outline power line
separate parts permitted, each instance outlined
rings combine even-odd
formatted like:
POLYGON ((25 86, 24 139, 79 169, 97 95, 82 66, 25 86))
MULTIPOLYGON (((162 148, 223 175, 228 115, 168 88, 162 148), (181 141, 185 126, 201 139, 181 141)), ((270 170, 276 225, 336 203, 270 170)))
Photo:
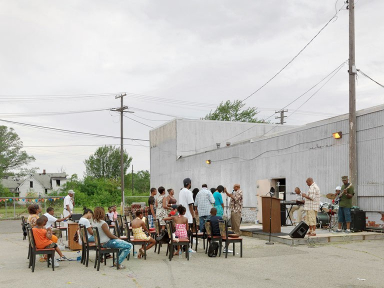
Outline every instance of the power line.
POLYGON ((87 113, 105 111, 109 111, 109 109, 94 109, 92 110, 70 111, 62 112, 44 112, 24 113, 0 113, 1 116, 4 117, 19 117, 17 116, 26 117, 32 117, 51 116, 61 115, 78 114, 87 113))
POLYGON ((307 48, 322 31, 332 22, 332 20, 336 18, 338 13, 344 8, 345 4, 340 8, 340 9, 336 11, 335 15, 321 28, 316 34, 300 51, 286 64, 275 74, 266 82, 255 91, 241 101, 243 102, 245 101, 254 95, 258 92, 268 84, 275 78, 287 67, 307 48))
POLYGON ((357 71, 361 74, 375 83, 381 87, 384 88, 384 85, 382 84, 381 84, 375 80, 373 79, 362 71, 360 70, 362 69, 357 69, 357 71))
MULTIPOLYGON (((37 129, 47 130, 51 130, 57 132, 65 133, 68 134, 81 135, 97 137, 106 138, 120 139, 120 137, 116 136, 107 135, 99 134, 84 132, 69 130, 51 127, 37 125, 19 122, 12 121, 8 120, 0 119, 1 122, 4 122, 17 125, 29 127, 37 129)), ((134 140, 141 141, 150 141, 145 139, 131 138, 125 138, 123 139, 129 140, 136 141, 134 140)))
POLYGON ((137 120, 131 118, 125 115, 123 116, 133 121, 148 127, 150 128, 154 128, 154 127, 141 122, 137 120))
MULTIPOLYGON (((67 145, 23 145, 23 148, 37 148, 52 147, 56 148, 65 147, 82 147, 101 146, 117 146, 121 144, 69 144, 67 145)), ((138 145, 132 144, 124 144, 124 146, 140 146, 144 147, 149 148, 149 146, 141 145, 143 144, 138 145)))

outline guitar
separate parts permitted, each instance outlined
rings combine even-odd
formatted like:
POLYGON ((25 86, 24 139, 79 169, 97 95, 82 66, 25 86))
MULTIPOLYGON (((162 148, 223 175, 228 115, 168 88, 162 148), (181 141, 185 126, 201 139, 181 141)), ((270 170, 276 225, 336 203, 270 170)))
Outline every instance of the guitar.
POLYGON ((334 202, 337 206, 339 204, 341 196, 344 195, 344 191, 348 189, 352 186, 352 183, 350 183, 343 191, 343 192, 342 194, 340 190, 340 194, 339 192, 334 200, 334 202))

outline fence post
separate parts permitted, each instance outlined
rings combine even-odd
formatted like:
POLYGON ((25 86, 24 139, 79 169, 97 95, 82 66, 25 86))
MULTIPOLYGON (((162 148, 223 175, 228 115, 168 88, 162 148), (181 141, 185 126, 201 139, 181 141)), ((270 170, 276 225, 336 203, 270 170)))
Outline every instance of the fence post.
POLYGON ((14 206, 13 204, 14 208, 14 218, 16 218, 15 207, 15 205, 16 199, 13 199, 13 202, 14 206))
POLYGON ((5 202, 5 218, 7 218, 7 199, 3 202, 5 202))

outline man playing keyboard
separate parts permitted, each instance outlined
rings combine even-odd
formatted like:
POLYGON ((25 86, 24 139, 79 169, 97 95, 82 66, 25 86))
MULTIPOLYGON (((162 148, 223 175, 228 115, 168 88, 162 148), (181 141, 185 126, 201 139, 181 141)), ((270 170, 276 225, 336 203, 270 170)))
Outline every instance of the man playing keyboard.
POLYGON ((290 208, 289 216, 293 223, 293 225, 297 225, 296 224, 301 222, 304 210, 304 206, 303 205, 305 201, 301 194, 301 191, 299 187, 296 187, 294 191, 295 191, 296 195, 296 201, 297 205, 293 205, 291 209, 290 208), (293 214, 296 210, 297 212, 297 222, 293 216, 293 214))

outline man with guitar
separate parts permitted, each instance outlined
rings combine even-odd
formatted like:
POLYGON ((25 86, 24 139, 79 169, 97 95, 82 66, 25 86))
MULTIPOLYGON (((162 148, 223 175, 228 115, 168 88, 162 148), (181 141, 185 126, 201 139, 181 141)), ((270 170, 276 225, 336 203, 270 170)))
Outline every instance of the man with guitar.
POLYGON ((336 191, 336 196, 337 194, 335 201, 338 197, 339 201, 338 222, 338 228, 335 232, 342 232, 342 224, 346 222, 346 228, 345 232, 350 233, 351 214, 352 200, 352 199, 354 195, 354 188, 350 182, 349 184, 348 177, 349 176, 343 176, 342 179, 343 184, 340 191, 336 191))

